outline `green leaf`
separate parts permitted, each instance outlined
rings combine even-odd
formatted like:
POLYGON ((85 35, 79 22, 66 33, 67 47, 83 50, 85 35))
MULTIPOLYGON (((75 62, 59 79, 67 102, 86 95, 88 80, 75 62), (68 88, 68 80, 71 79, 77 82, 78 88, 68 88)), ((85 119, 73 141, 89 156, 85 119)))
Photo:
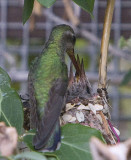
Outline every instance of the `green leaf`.
POLYGON ((0 121, 4 121, 8 126, 12 126, 16 128, 19 135, 21 133, 23 126, 23 109, 21 101, 19 97, 19 96, 15 90, 10 87, 10 78, 6 72, 1 68, 0 69, 0 121))
POLYGON ((21 158, 24 158, 34 160, 47 160, 47 158, 40 153, 36 152, 24 152, 22 153, 21 153, 15 156, 12 157, 16 160, 17 160, 21 158))
POLYGON ((91 17, 92 15, 92 14, 94 6, 94 0, 73 0, 74 2, 84 10, 90 13, 91 17))
MULTIPOLYGON (((68 124, 62 127, 62 137, 63 137, 61 141, 61 146, 59 150, 52 153, 43 153, 49 158, 47 159, 65 160, 69 159, 74 160, 92 160, 92 159, 89 146, 89 142, 91 137, 94 136, 98 138, 104 142, 105 144, 105 141, 102 135, 98 130, 85 126, 78 124, 68 124), (50 157, 51 156, 53 157, 50 157)), ((32 143, 32 141, 34 134, 31 134, 35 132, 31 131, 30 132, 29 131, 25 137, 24 136, 24 141, 31 150, 33 148, 32 143)))
POLYGON ((26 132, 25 137, 24 135, 23 140, 26 144, 31 150, 34 150, 34 148, 32 144, 33 136, 35 135, 35 131, 33 130, 29 130, 31 131, 26 132))
POLYGON ((124 77, 124 78, 121 83, 121 85, 127 85, 130 81, 131 83, 131 68, 126 74, 124 77))
POLYGON ((2 100, 0 104, 0 121, 4 121, 8 126, 11 126, 16 127, 18 134, 22 134, 21 133, 23 126, 23 113, 22 104, 18 95, 15 91, 16 90, 14 90, 7 85, 0 85, 0 93, 2 96, 2 100))
POLYGON ((37 0, 39 3, 47 8, 49 8, 57 1, 55 0, 37 0))
POLYGON ((27 20, 28 20, 31 15, 33 8, 34 4, 34 0, 24 0, 24 4, 23 15, 23 24, 25 24, 27 20))
POLYGON ((10 85, 11 80, 8 74, 0 67, 0 85, 1 85, 5 84, 10 85))
MULTIPOLYGON (((33 138, 35 134, 36 131, 34 130, 35 129, 31 130, 25 133, 25 137, 24 135, 23 140, 29 148, 33 151, 35 151, 35 150, 32 144, 33 138)), ((50 155, 46 154, 44 155, 48 157, 47 159, 50 160, 57 160, 55 157, 57 156, 53 154, 53 155, 48 154, 50 155)))
POLYGON ((78 124, 68 124, 63 127, 62 128, 62 137, 63 137, 61 146, 59 150, 54 152, 53 154, 57 154, 55 155, 59 158, 57 159, 64 160, 70 159, 73 160, 92 160, 91 154, 89 146, 89 142, 91 137, 94 136, 98 138, 104 142, 106 142, 105 141, 102 135, 98 130, 85 126, 78 124))

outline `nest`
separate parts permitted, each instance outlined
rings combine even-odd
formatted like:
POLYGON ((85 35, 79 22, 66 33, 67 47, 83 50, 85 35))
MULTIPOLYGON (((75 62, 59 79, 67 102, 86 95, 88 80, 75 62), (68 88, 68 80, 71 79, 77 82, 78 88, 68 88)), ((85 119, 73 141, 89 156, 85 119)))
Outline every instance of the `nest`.
POLYGON ((72 64, 70 68, 69 84, 67 94, 67 99, 65 108, 61 114, 60 118, 60 122, 61 126, 62 126, 68 123, 79 123, 85 126, 90 126, 88 127, 94 128, 100 131, 104 137, 108 145, 109 144, 116 144, 116 141, 119 141, 119 136, 120 132, 111 124, 109 108, 110 107, 109 103, 107 90, 105 88, 101 89, 97 89, 97 93, 92 93, 92 89, 90 84, 85 74, 83 62, 83 60, 80 65, 80 62, 78 55, 77 58, 77 64, 80 70, 76 72, 75 76, 73 76, 72 68, 72 64))

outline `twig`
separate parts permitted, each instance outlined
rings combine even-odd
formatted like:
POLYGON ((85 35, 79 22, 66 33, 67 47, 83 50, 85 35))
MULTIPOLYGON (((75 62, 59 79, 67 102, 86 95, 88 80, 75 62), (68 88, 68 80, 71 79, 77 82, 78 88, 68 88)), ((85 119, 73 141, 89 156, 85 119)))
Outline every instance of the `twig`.
POLYGON ((103 125, 105 129, 107 134, 111 134, 110 133, 108 126, 107 120, 106 120, 104 115, 102 111, 99 111, 99 113, 101 116, 103 123, 103 125))
POLYGON ((101 45, 101 55, 100 60, 99 75, 99 80, 98 87, 101 88, 106 88, 107 68, 107 61, 108 49, 109 43, 110 33, 112 20, 114 8, 115 0, 108 0, 107 2, 107 6, 105 16, 104 25, 102 38, 101 45))
POLYGON ((34 3, 34 5, 31 18, 30 19, 30 27, 29 25, 30 31, 33 31, 35 27, 35 15, 40 16, 42 15, 42 8, 41 4, 37 1, 35 0, 34 3))
POLYGON ((79 23, 79 19, 74 15, 73 10, 71 6, 70 0, 63 0, 64 5, 65 9, 65 10, 70 21, 71 21, 74 26, 77 26, 79 23))
POLYGON ((41 16, 42 14, 42 6, 39 2, 35 0, 34 3, 33 14, 38 15, 36 16, 41 16))

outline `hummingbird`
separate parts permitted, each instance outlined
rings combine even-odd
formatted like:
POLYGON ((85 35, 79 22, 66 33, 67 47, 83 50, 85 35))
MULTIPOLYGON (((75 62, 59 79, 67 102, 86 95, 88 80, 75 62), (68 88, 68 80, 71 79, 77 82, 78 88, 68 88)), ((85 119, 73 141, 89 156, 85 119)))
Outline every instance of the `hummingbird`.
POLYGON ((59 118, 61 112, 64 107, 66 99, 66 93, 68 85, 68 71, 67 66, 65 63, 65 53, 67 53, 75 66, 77 66, 74 54, 74 47, 76 38, 73 29, 69 26, 64 24, 62 25, 58 25, 53 28, 49 37, 49 39, 45 44, 44 48, 42 52, 34 61, 30 69, 28 79, 28 90, 29 94, 30 112, 30 120, 31 128, 36 129, 36 133, 33 139, 33 145, 36 150, 47 151, 54 151, 59 148, 61 139, 60 125, 59 118))

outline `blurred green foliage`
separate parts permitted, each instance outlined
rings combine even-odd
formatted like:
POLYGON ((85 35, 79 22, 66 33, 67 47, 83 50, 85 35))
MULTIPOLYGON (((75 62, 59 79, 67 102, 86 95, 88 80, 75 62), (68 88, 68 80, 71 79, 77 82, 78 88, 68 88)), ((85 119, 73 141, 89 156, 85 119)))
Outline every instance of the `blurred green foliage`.
POLYGON ((86 52, 85 54, 85 50, 89 45, 87 40, 81 38, 77 38, 75 46, 75 49, 76 53, 75 54, 79 53, 78 54, 81 61, 83 59, 85 71, 87 71, 90 65, 90 59, 91 61, 90 56, 90 54, 86 52))
POLYGON ((18 39, 14 38, 7 38, 6 44, 10 46, 10 45, 17 46, 21 45, 22 44, 22 40, 17 38, 18 39))
POLYGON ((12 82, 11 85, 11 87, 15 89, 17 91, 21 90, 20 89, 20 82, 12 82))
MULTIPOLYGON (((126 99, 124 98, 122 99, 121 97, 120 102, 120 112, 122 116, 130 116, 131 112, 131 107, 129 107, 129 104, 131 104, 131 99, 130 98, 126 99)), ((124 94, 129 95, 127 94, 131 95, 131 86, 123 86, 119 87, 119 89, 120 93, 124 95, 124 94)))
POLYGON ((45 41, 45 38, 30 38, 29 45, 31 46, 35 46, 44 45, 45 41))
MULTIPOLYGON (((125 49, 129 51, 131 51, 131 37, 128 39, 123 38, 125 37, 121 37, 118 43, 118 45, 121 49, 125 49)), ((129 63, 130 68, 129 66, 129 69, 125 75, 121 83, 121 85, 126 85, 130 83, 131 81, 131 66, 129 63)), ((124 64, 123 65, 124 67, 124 64)))
POLYGON ((123 37, 122 36, 118 42, 118 46, 123 49, 126 48, 131 49, 131 37, 128 39, 126 39, 123 37))

